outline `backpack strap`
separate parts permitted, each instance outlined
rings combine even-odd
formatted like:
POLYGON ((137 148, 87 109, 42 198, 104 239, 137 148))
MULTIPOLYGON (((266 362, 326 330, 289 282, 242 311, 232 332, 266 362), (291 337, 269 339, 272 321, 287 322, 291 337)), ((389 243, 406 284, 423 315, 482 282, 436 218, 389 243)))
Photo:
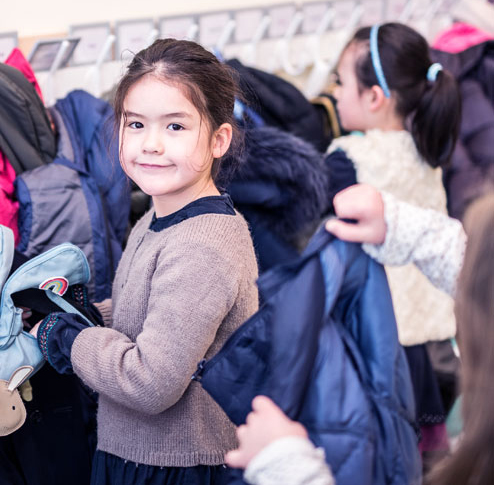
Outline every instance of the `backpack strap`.
POLYGON ((6 226, 0 225, 0 290, 2 289, 4 284, 7 279, 10 272, 14 255, 14 236, 12 230, 6 226))

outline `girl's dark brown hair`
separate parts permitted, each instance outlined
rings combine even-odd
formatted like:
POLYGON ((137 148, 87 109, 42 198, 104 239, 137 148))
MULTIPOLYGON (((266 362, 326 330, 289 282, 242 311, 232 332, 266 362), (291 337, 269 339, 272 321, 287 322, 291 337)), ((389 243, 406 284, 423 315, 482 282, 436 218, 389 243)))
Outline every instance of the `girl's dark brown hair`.
POLYGON ((494 388, 492 376, 494 367, 494 192, 477 200, 468 210, 464 219, 464 223, 468 238, 467 247, 461 274, 459 279, 456 300, 456 313, 458 329, 458 342, 461 360, 462 413, 464 422, 463 434, 458 449, 433 470, 427 480, 430 485, 479 485, 494 483, 494 388))
MULTIPOLYGON (((415 30, 403 24, 397 23, 387 23, 380 26, 378 33, 378 51, 385 78, 390 89, 397 99, 397 111, 410 125, 410 130, 418 150, 422 156, 432 167, 443 166, 449 162, 458 136, 461 112, 461 101, 458 87, 453 75, 444 69, 438 72, 435 82, 427 81, 427 72, 432 62, 427 41, 415 30)), ((357 59, 356 68, 356 75, 361 88, 368 88, 379 84, 373 65, 369 45, 371 27, 365 27, 358 30, 348 45, 355 43, 365 47, 357 59)))
MULTIPOLYGON (((229 151, 231 160, 237 158, 233 155, 241 149, 242 145, 241 135, 234 118, 234 107, 235 99, 239 94, 237 84, 229 67, 222 63, 211 53, 195 42, 168 38, 156 40, 153 44, 137 53, 129 65, 117 88, 114 101, 115 116, 118 127, 123 117, 125 122, 124 102, 130 88, 146 75, 153 75, 167 82, 180 87, 184 89, 184 93, 206 121, 212 133, 224 123, 230 123, 233 128, 233 136, 229 151)), ((220 171, 221 159, 215 159, 212 168, 212 176, 215 182, 220 171)))

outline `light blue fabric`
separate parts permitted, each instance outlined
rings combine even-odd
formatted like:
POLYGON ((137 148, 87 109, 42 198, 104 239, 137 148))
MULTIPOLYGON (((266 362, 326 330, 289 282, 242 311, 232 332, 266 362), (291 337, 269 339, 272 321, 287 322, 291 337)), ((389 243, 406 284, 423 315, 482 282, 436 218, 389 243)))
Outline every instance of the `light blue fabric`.
POLYGON ((391 94, 385 77, 380 59, 378 47, 378 33, 380 25, 377 24, 372 26, 370 34, 370 49, 371 57, 374 69, 378 82, 384 93, 386 98, 389 98, 391 94))
MULTIPOLYGON (((49 278, 65 278, 69 285, 88 283, 90 276, 89 265, 83 252, 77 247, 69 243, 62 244, 28 261, 21 266, 5 280, 5 275, 9 274, 14 252, 13 236, 11 230, 0 225, 0 283, 4 283, 2 286, 0 308, 0 379, 8 380, 14 371, 21 366, 26 365, 32 366, 35 372, 41 367, 44 361, 35 338, 23 330, 22 310, 15 307, 12 296, 16 292, 31 288, 37 288, 49 278)), ((62 296, 56 295, 49 290, 44 290, 53 296, 52 300, 62 308, 60 302, 62 296)), ((70 304, 70 309, 63 308, 66 311, 78 313, 70 304)))
POLYGON ((2 288, 9 274, 13 259, 14 253, 14 236, 12 230, 7 227, 0 225, 0 288, 2 288))

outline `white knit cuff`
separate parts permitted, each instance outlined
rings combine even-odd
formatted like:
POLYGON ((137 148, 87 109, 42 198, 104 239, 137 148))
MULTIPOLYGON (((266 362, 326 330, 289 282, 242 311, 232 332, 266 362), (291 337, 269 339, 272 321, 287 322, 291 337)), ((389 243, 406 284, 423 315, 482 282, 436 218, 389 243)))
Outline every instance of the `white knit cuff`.
POLYGON ((397 265, 401 265, 407 263, 406 259, 408 255, 396 248, 397 244, 397 233, 399 232, 400 218, 400 202, 391 195, 381 190, 381 192, 384 208, 384 218, 387 230, 384 243, 377 245, 366 243, 362 244, 363 250, 374 259, 382 264, 397 265))
POLYGON ((325 460, 324 449, 315 447, 307 438, 289 436, 274 441, 259 452, 251 461, 245 471, 244 478, 249 484, 266 485, 276 484, 293 485, 308 483, 315 485, 334 485, 334 480, 328 465, 325 460))

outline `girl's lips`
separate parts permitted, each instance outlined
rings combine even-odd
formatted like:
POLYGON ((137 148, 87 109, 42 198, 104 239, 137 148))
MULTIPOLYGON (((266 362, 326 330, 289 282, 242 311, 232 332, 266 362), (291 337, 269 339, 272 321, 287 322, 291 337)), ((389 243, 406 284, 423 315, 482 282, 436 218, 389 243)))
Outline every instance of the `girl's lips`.
POLYGON ((137 163, 138 166, 142 168, 149 169, 162 169, 171 167, 173 165, 157 165, 153 164, 137 163))

